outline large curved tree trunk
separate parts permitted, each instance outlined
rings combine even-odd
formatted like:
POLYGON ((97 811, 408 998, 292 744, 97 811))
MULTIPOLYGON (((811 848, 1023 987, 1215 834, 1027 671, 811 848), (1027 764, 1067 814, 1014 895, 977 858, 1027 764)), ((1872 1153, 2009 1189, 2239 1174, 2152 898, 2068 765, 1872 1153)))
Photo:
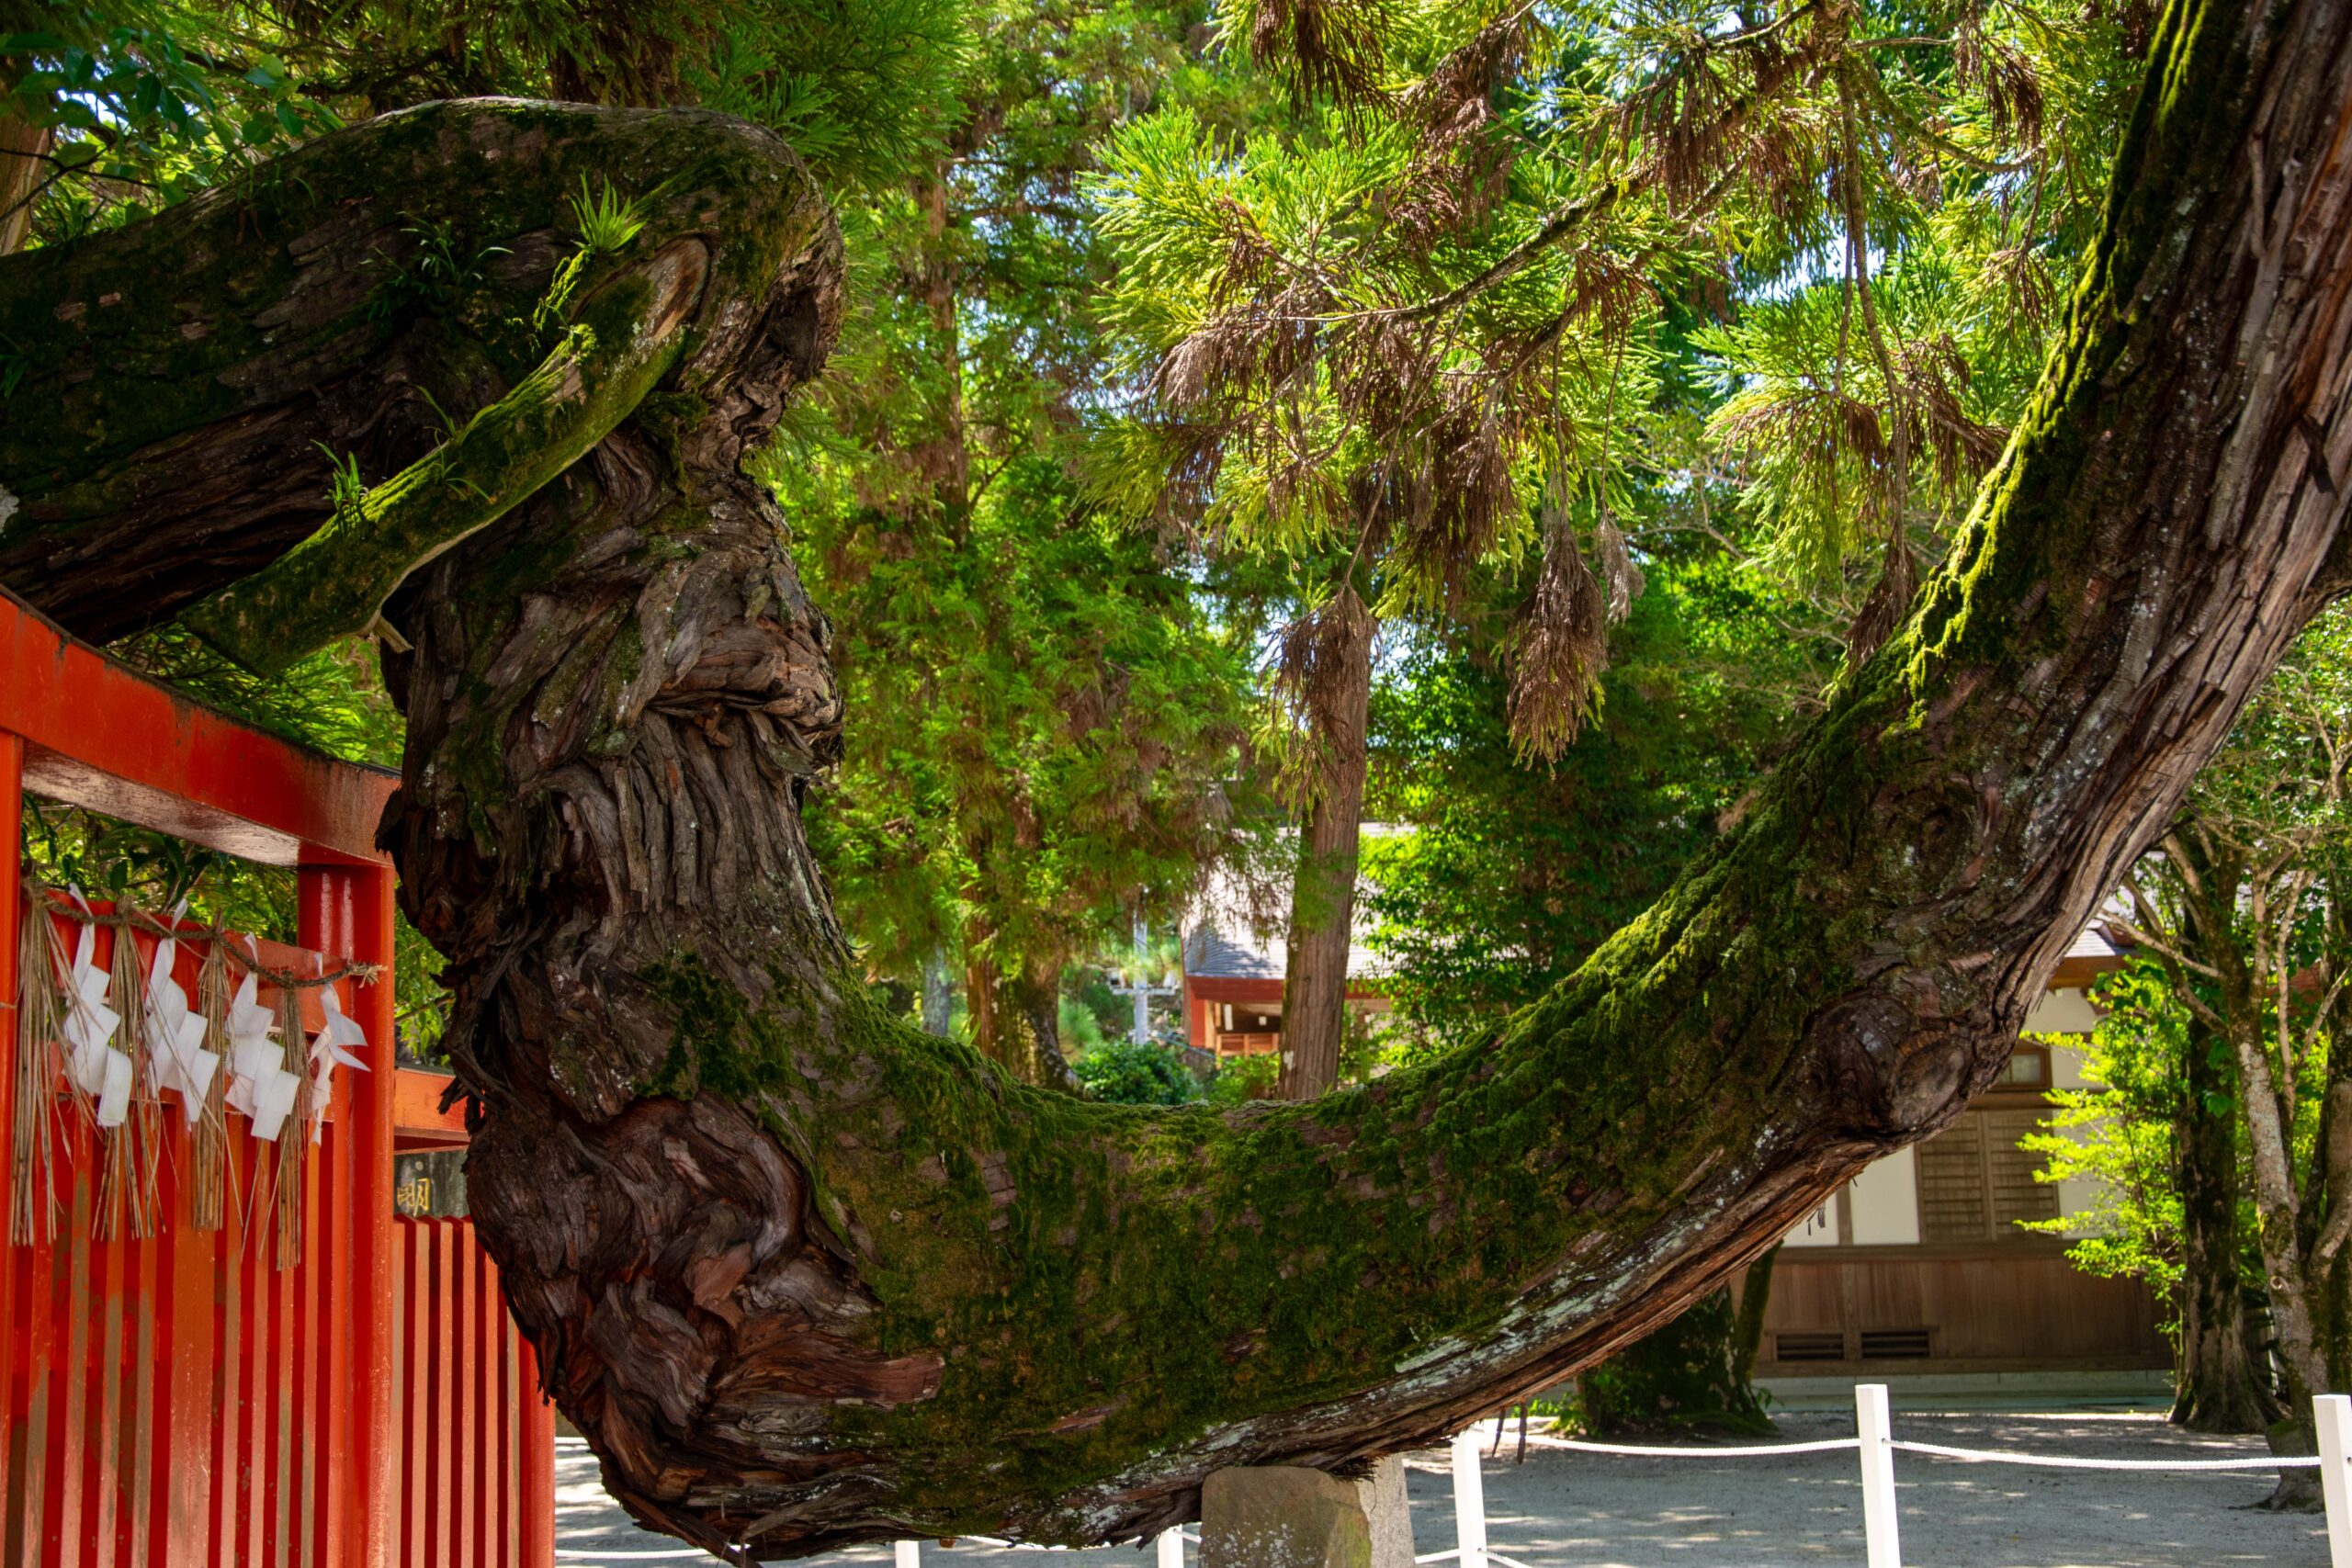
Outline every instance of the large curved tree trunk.
POLYGON ((2175 1126, 2175 1178, 2182 1205, 2182 1275, 2178 1289, 2178 1364, 2171 1420, 2195 1431, 2262 1433, 2270 1420, 2247 1329, 2242 1238, 2238 1223, 2239 1160, 2233 1106, 2237 1077, 2225 1047, 2200 1019, 2187 1024, 2182 1092, 2175 1126))
POLYGON ((1273 1461, 1330 1466, 1430 1438, 1630 1342, 1758 1253, 1867 1159, 1939 1127, 1993 1078, 2041 980, 2303 620, 2341 585, 2352 218, 2344 206, 2348 14, 2340 5, 2245 12, 2219 3, 2170 13, 2066 343, 1947 568, 1730 834, 1648 913, 1487 1045, 1308 1103, 1162 1111, 1091 1104, 1012 1084, 974 1055, 878 1015, 854 977, 799 831, 800 795, 837 743, 823 621, 797 588, 780 520, 738 461, 827 344, 838 267, 821 211, 791 156, 763 134, 715 118, 495 105, 431 107, 326 139, 241 191, 61 253, 0 259, 0 322, 33 362, 0 438, 0 476, 22 504, 0 530, 0 575, 87 632, 120 630, 123 560, 173 563, 171 608, 248 573, 320 523, 322 470, 279 471, 339 421, 386 448, 371 477, 419 460, 439 430, 393 427, 383 388, 471 366, 462 412, 518 388, 546 344, 482 349, 527 310, 561 248, 558 197, 590 171, 650 200, 646 232, 593 270, 600 321, 673 368, 584 462, 447 547, 385 609, 415 650, 390 666, 412 725, 402 794, 388 829, 413 917, 449 958, 453 1046, 478 1106, 470 1179, 478 1220, 557 1394, 639 1517, 702 1543, 786 1556, 883 1536, 996 1531, 1064 1541, 1131 1535, 1190 1515, 1210 1469, 1273 1461), (469 244, 507 244, 466 297, 369 325, 366 236, 399 246, 401 212, 459 215, 469 244))

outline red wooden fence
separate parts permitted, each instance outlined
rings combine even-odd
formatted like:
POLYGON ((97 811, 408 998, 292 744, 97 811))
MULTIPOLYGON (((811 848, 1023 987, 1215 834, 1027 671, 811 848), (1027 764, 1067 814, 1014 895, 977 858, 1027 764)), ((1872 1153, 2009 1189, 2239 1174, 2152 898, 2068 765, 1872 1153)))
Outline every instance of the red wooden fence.
MULTIPOLYGON (((64 1116, 55 1238, 6 1249, 0 1273, 0 1562, 60 1568, 132 1568, 203 1563, 256 1568, 390 1568, 395 1562, 541 1568, 552 1561, 551 1420, 469 1226, 398 1227, 390 1204, 398 1082, 392 1068, 392 873, 372 840, 392 778, 302 751, 170 695, 0 597, 0 999, 17 996, 19 809, 28 790, 260 862, 299 867, 298 939, 303 950, 385 965, 375 984, 345 983, 346 1010, 367 1030, 370 1073, 336 1072, 323 1134, 306 1162, 302 1260, 278 1269, 267 1213, 232 1209, 222 1230, 193 1229, 182 1188, 190 1161, 176 1104, 168 1108, 158 1231, 147 1238, 92 1242, 87 1213, 97 1168, 88 1131, 64 1116), (447 1366, 457 1400, 401 1400, 396 1371, 447 1366), (417 1536, 412 1433, 434 1446, 441 1488, 424 1492, 430 1528, 417 1536), (418 1276, 402 1268, 422 1235, 447 1269, 418 1276), (413 1279, 429 1287, 397 1313, 394 1292, 413 1279)), ((14 1025, 0 1029, 0 1181, 11 1167, 14 1025)), ((232 1117, 231 1154, 248 1193, 257 1152, 242 1120, 232 1117)), ((181 974, 193 993, 195 954, 183 952, 181 974)))
POLYGON ((535 1352, 514 1329, 500 1297, 496 1269, 464 1218, 397 1221, 399 1288, 395 1297, 395 1378, 401 1412, 400 1568, 493 1568, 552 1562, 554 1410, 538 1393, 535 1352))

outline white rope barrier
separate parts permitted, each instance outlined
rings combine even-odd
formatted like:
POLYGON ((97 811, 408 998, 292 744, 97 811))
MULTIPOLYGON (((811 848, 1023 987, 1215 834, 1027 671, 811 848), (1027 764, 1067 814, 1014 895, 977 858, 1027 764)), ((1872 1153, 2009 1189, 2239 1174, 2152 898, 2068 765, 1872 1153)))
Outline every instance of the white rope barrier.
POLYGON ((1851 1438, 1785 1444, 1693 1448, 1611 1444, 1537 1436, 1530 1441, 1547 1447, 1613 1456, 1701 1459, 1781 1456, 1834 1451, 1852 1451, 1860 1446, 1860 1438, 1851 1438))
POLYGON ((1891 1448, 1943 1459, 1979 1463, 2004 1463, 2040 1468, 2113 1472, 2235 1471, 2316 1468, 2323 1462, 2318 1456, 2256 1456, 2213 1460, 2165 1459, 2144 1460, 2104 1460, 1978 1450, 1899 1439, 1891 1442, 1891 1448))

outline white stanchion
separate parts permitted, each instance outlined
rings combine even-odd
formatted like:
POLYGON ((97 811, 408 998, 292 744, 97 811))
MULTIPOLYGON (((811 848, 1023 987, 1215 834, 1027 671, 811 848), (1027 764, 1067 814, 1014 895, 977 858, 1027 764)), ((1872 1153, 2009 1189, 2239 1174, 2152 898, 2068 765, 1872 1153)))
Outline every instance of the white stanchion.
POLYGON ((2340 1393, 2316 1396, 2312 1408, 2321 1461, 2320 1470, 2332 1568, 2352 1568, 2352 1398, 2340 1393))
POLYGON ((1885 1385, 1862 1384, 1856 1387, 1857 1417, 1862 1487, 1868 1568, 1901 1568, 1896 1492, 1894 1474, 1891 1422, 1885 1385))
POLYGON ((1481 1466, 1482 1438, 1476 1427, 1453 1438, 1451 1448, 1458 1548, 1457 1556, 1461 1568, 1488 1568, 1481 1466))
POLYGON ((1181 1528, 1171 1527, 1160 1532, 1156 1539, 1157 1555, 1157 1568, 1184 1568, 1184 1535, 1181 1528))
POLYGON ((917 1540, 901 1540, 894 1542, 895 1568, 921 1568, 921 1545, 917 1540))

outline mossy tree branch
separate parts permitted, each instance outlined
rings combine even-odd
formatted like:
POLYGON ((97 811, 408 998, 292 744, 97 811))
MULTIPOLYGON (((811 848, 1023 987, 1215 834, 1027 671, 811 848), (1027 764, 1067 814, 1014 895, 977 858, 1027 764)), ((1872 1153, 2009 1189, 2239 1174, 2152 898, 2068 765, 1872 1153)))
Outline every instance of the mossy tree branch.
MULTIPOLYGON (((799 829, 800 802, 839 744, 824 620, 798 588, 777 513, 741 461, 829 344, 840 268, 818 200, 780 147, 707 118, 681 117, 642 147, 649 190, 666 164, 724 171, 725 211, 658 236, 707 235, 712 273, 674 371, 584 459, 412 576, 385 608, 415 646, 386 665, 410 719, 405 781, 387 827, 410 915, 446 954, 458 1008, 447 1039, 481 1109, 469 1174, 478 1222, 560 1401, 604 1457, 607 1483, 639 1517, 707 1546, 782 1557, 915 1532, 1101 1540, 1188 1517, 1209 1469, 1267 1461, 1333 1466, 1427 1439, 1627 1344, 1770 1245, 1862 1163, 1941 1126, 1996 1075, 2041 982, 2295 632, 2347 580, 2342 483, 2352 461, 2351 8, 2179 0, 2167 14, 2067 338, 1946 567, 1720 844, 1585 968, 1482 1047, 1306 1104, 1159 1111, 1091 1104, 1012 1084, 970 1052, 876 1014, 842 944, 799 829)), ((170 513, 114 479, 164 450, 240 453, 247 413, 194 398, 135 443, 74 416, 49 446, 0 430, 0 476, 33 508, 35 598, 90 605, 69 538, 87 527, 130 551, 170 513)), ((403 165, 392 202, 469 210, 467 148, 488 143, 508 191, 568 188, 577 150, 639 132, 585 109, 454 105, 423 112, 450 163, 403 165)), ((299 212, 187 217, 182 242, 280 255, 311 231, 299 212)), ((313 164, 405 146, 414 121, 327 139, 313 164)), ((0 261, 0 321, 57 315, 10 261, 0 261)), ((328 334, 311 362, 327 381, 377 352, 328 334)), ((267 563, 217 564, 184 535, 176 546, 217 588, 267 563)))
POLYGON ((572 465, 632 412, 676 361, 683 325, 699 300, 709 257, 702 241, 687 237, 610 278, 574 312, 577 318, 545 361, 433 451, 337 511, 332 521, 260 571, 222 590, 179 619, 223 651, 255 671, 275 674, 337 637, 365 630, 377 622, 382 604, 409 574, 444 550, 494 521, 572 465))

